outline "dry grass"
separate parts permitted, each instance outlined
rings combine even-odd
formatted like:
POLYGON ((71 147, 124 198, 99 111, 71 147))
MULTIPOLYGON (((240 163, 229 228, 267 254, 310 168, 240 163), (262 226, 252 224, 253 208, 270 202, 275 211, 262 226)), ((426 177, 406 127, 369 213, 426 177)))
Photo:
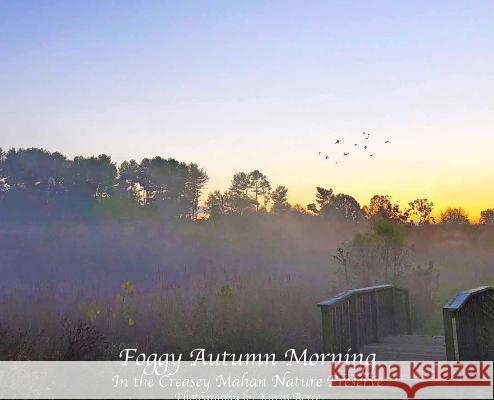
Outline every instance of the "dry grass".
MULTIPOLYGON (((0 348, 0 359, 113 359, 121 346, 136 345, 145 352, 188 352, 195 347, 204 347, 211 351, 262 352, 283 352, 288 348, 308 348, 313 351, 321 350, 320 315, 315 303, 341 289, 338 264, 331 258, 340 243, 367 227, 332 223, 311 217, 290 216, 278 218, 267 217, 213 224, 160 225, 148 222, 107 222, 94 225, 54 225, 26 228, 3 228, 0 232, 0 253, 2 257, 2 279, 0 291, 0 328, 5 339, 0 348), (136 292, 126 296, 121 283, 132 281, 136 292), (89 305, 102 306, 95 317, 88 314, 89 305), (136 322, 129 327, 129 318, 136 322)), ((476 226, 456 227, 431 226, 408 229, 408 236, 418 263, 434 262, 436 274, 429 315, 418 318, 418 330, 441 334, 440 307, 458 290, 484 284, 493 284, 494 228, 476 226)))

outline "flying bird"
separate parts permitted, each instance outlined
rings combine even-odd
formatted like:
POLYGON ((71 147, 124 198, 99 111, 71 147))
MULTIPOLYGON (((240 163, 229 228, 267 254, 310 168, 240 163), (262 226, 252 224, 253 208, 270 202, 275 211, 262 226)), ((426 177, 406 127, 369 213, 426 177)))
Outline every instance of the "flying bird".
POLYGON ((338 140, 336 140, 335 144, 339 144, 340 142, 339 138, 338 140))
POLYGON ((327 155, 326 154, 325 159, 328 159, 330 157, 327 155))
POLYGON ((319 150, 318 154, 321 155, 321 152, 319 150))
POLYGON ((357 144, 354 144, 354 146, 357 146, 357 144))
POLYGON ((344 152, 343 155, 345 156, 349 155, 349 152, 344 152))
POLYGON ((364 149, 367 149, 367 146, 364 146, 364 149))
POLYGON ((370 154, 370 157, 373 157, 374 155, 375 154, 370 154))
POLYGON ((387 140, 383 143, 388 144, 386 143, 391 143, 391 141, 387 140))

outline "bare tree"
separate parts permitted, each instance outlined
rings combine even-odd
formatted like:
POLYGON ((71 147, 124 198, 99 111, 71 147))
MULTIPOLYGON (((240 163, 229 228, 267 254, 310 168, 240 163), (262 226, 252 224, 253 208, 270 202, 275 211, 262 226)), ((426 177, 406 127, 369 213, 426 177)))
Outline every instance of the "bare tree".
POLYGON ((494 209, 487 209, 480 212, 480 224, 487 225, 494 225, 494 209))
POLYGON ((391 197, 388 195, 374 195, 371 199, 369 205, 363 209, 368 218, 373 219, 383 219, 392 220, 400 222, 405 222, 408 218, 408 211, 401 211, 399 206, 397 203, 393 203, 391 197))
POLYGON ((468 215, 464 209, 460 207, 453 208, 449 207, 445 211, 441 212, 440 219, 440 224, 453 225, 465 225, 470 223, 468 217, 468 215))
POLYGON ((319 207, 319 212, 329 205, 333 199, 334 195, 332 189, 328 189, 321 187, 316 187, 316 202, 319 207))
POLYGON ((409 203, 409 209, 407 210, 409 217, 413 217, 417 218, 419 224, 424 225, 434 223, 434 217, 431 215, 433 210, 434 206, 433 202, 432 202, 427 199, 423 198, 419 198, 409 203))

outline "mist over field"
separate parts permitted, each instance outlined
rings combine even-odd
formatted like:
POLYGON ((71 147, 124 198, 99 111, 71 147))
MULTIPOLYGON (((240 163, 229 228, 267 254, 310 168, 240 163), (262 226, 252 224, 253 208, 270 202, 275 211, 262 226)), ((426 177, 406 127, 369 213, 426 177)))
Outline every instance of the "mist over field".
MULTIPOLYGON (((371 228, 369 223, 353 224, 330 221, 307 215, 264 215, 217 221, 201 221, 197 223, 159 223, 151 221, 100 221, 92 224, 71 222, 34 226, 3 226, 0 231, 0 253, 2 257, 2 276, 0 292, 0 329, 9 340, 2 341, 2 359, 95 359, 116 358, 119 348, 135 344, 144 352, 190 352, 192 348, 203 347, 213 352, 227 350, 239 352, 282 352, 291 347, 321 351, 321 322, 317 302, 354 285, 345 283, 341 264, 333 257, 343 242, 352 240, 357 232, 365 232, 371 228)), ((491 261, 494 255, 494 228, 489 226, 404 226, 411 262, 406 280, 400 277, 399 285, 410 289, 414 310, 421 309, 421 315, 414 316, 414 329, 419 332, 442 334, 441 306, 459 290, 493 282, 491 261), (431 261, 433 265, 432 275, 426 275, 425 280, 413 270, 420 264, 425 271, 431 261)), ((387 283, 376 277, 370 284, 387 283)))
POLYGON ((121 348, 135 346, 146 353, 177 352, 187 354, 198 346, 210 352, 274 352, 281 355, 289 348, 321 352, 321 317, 315 304, 343 290, 390 283, 410 290, 414 331, 442 335, 441 306, 461 289, 494 283, 491 261, 494 255, 494 210, 488 209, 481 214, 481 224, 473 225, 462 208, 443 209, 437 222, 433 215, 434 203, 419 197, 403 208, 386 195, 374 195, 364 207, 353 196, 321 187, 315 189, 315 201, 305 206, 289 204, 287 186, 272 187, 267 177, 258 170, 235 173, 227 190, 204 193, 209 177, 198 165, 160 158, 124 161, 117 167, 108 156, 67 158, 59 153, 34 148, 0 151, 0 242, 1 268, 0 295, 0 360, 73 360, 116 359, 121 348))
POLYGON ((315 304, 343 290, 390 283, 410 290, 414 331, 442 335, 441 306, 461 289, 494 283, 491 261, 494 255, 494 209, 482 211, 481 224, 473 225, 462 208, 443 209, 438 220, 433 217, 434 203, 419 197, 403 208, 388 195, 374 195, 364 207, 350 194, 336 193, 330 188, 316 187, 314 203, 305 206, 289 204, 287 186, 272 187, 267 177, 258 170, 235 173, 227 190, 205 192, 209 176, 199 166, 159 157, 125 161, 117 168, 109 156, 67 158, 59 153, 34 148, 0 151, 0 244, 1 266, 0 297, 0 360, 43 360, 116 359, 119 349, 136 345, 142 352, 178 352, 186 354, 198 346, 210 352, 274 352, 281 355, 289 348, 321 352, 321 317, 315 304))

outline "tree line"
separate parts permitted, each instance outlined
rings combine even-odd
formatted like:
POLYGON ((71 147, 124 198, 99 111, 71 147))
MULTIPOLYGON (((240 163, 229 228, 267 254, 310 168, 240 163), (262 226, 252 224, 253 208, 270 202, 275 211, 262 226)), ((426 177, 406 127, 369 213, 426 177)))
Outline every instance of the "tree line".
POLYGON ((131 212, 133 208, 145 208, 166 218, 172 218, 196 220, 198 215, 199 201, 208 178, 204 170, 193 163, 187 164, 171 158, 166 159, 159 157, 145 158, 139 163, 134 160, 124 161, 118 168, 108 155, 104 155, 86 157, 78 156, 71 160, 58 152, 50 152, 43 149, 30 148, 28 149, 11 149, 5 152, 0 149, 0 214, 5 219, 42 219, 58 217, 88 217, 96 212, 121 213, 131 212))
MULTIPOLYGON (((227 190, 223 192, 216 190, 210 193, 201 207, 200 202, 209 178, 206 172, 195 163, 184 163, 172 158, 157 157, 124 161, 118 166, 106 155, 68 158, 60 153, 37 148, 2 150, 0 147, 0 216, 2 220, 27 221, 72 217, 79 218, 101 215, 129 217, 137 212, 169 220, 187 220, 196 221, 203 216, 213 221, 230 216, 291 213, 356 223, 369 219, 384 219, 404 223, 414 223, 422 225, 435 223, 450 224, 470 224, 466 211, 460 208, 449 208, 441 213, 437 222, 433 216, 434 203, 424 198, 419 198, 411 202, 403 209, 387 195, 374 195, 368 205, 361 206, 355 198, 347 194, 334 192, 331 188, 316 187, 315 202, 306 206, 292 205, 288 202, 288 190, 286 186, 272 187, 266 176, 258 170, 235 173, 227 190)), ((481 211, 480 223, 494 225, 494 208, 481 211)))

